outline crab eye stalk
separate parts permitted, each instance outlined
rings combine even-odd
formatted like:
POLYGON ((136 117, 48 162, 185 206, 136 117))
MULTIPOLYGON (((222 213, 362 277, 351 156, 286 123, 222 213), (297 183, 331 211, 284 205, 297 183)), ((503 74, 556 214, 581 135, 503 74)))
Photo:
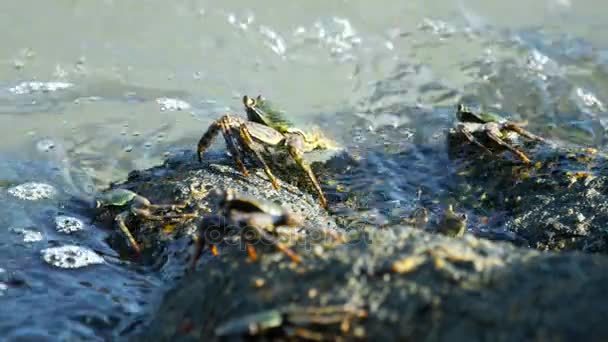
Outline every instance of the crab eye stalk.
POLYGON ((246 108, 250 108, 254 106, 255 106, 256 102, 255 100, 247 95, 244 95, 243 100, 243 104, 244 104, 246 108))

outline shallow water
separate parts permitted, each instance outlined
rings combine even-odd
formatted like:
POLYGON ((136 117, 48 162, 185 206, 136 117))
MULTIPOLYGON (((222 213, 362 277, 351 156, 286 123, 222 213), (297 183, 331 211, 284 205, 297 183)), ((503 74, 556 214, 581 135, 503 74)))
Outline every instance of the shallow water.
MULTIPOLYGON (((104 241, 106 233, 88 225, 85 231, 70 235, 57 232, 53 217, 64 214, 61 204, 73 192, 91 193, 125 177, 129 170, 156 165, 167 151, 184 147, 191 148, 211 121, 227 111, 241 113, 240 97, 260 93, 280 104, 300 127, 317 124, 344 145, 364 155, 369 147, 390 145, 391 150, 440 140, 442 132, 453 122, 452 109, 457 102, 464 101, 512 113, 516 119, 529 121, 530 129, 562 143, 575 143, 603 148, 606 143, 608 84, 608 5, 596 0, 562 0, 493 2, 465 1, 384 2, 380 5, 367 1, 312 2, 292 3, 273 1, 257 7, 246 1, 226 1, 220 4, 202 1, 27 1, 0 2, 0 132, 4 143, 0 146, 1 214, 0 245, 0 336, 56 340, 109 339, 131 332, 140 316, 152 308, 166 280, 162 275, 141 271, 134 265, 121 263, 104 241), (70 244, 85 246, 107 256, 105 263, 76 270, 57 269, 42 261, 41 249, 70 244), (11 186, 32 181, 48 183, 58 189, 55 197, 34 202, 17 199, 6 191, 11 186), (32 230, 36 241, 25 242, 20 229, 32 230), (399 134, 385 133, 384 128, 398 127, 399 134)), ((421 183, 432 190, 441 191, 442 161, 426 163, 422 152, 414 164, 405 166, 369 152, 370 172, 353 181, 361 188, 381 177, 395 180, 379 189, 387 189, 385 203, 397 203, 421 183)))

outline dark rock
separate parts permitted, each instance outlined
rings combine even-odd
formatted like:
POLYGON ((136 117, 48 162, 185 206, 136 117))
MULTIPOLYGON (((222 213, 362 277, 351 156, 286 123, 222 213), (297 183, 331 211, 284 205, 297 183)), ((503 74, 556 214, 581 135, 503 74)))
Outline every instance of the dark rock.
MULTIPOLYGON (((282 338, 295 334, 300 327, 312 330, 326 338, 342 337, 387 340, 564 340, 584 339, 601 340, 608 337, 608 328, 602 320, 608 312, 608 298, 604 284, 608 279, 608 259, 602 256, 542 253, 527 249, 518 249, 506 243, 494 243, 474 238, 454 239, 428 234, 411 228, 395 227, 390 229, 370 231, 366 242, 339 246, 297 265, 267 258, 262 263, 249 263, 240 255, 227 255, 213 260, 178 284, 166 297, 148 328, 134 340, 218 340, 218 327, 237 322, 241 317, 274 309, 322 307, 329 305, 343 305, 367 311, 367 317, 349 317, 347 330, 343 322, 326 324, 289 323, 285 318, 283 325, 258 333, 255 337, 282 338)), ((249 336, 247 330, 238 330, 225 338, 244 339, 249 336)))
MULTIPOLYGON (((145 170, 139 170, 131 172, 126 182, 114 185, 113 187, 129 189, 147 198, 154 204, 189 203, 188 208, 183 212, 192 211, 198 213, 200 218, 182 221, 155 221, 143 219, 130 215, 127 225, 134 236, 143 249, 143 263, 152 263, 179 276, 187 264, 189 256, 188 249, 197 224, 204 215, 217 212, 219 195, 218 190, 232 189, 252 197, 278 203, 304 219, 304 224, 288 237, 317 233, 319 238, 325 237, 324 232, 337 230, 336 224, 319 205, 315 196, 303 193, 297 188, 279 180, 280 189, 276 191, 261 170, 251 169, 249 177, 245 177, 237 171, 230 158, 209 153, 202 164, 195 160, 195 154, 185 150, 169 158, 163 165, 145 170)), ((131 249, 127 246, 125 238, 116 227, 113 218, 124 209, 108 208, 103 210, 96 216, 99 225, 112 229, 116 232, 111 239, 111 244, 124 255, 132 254, 131 249)))

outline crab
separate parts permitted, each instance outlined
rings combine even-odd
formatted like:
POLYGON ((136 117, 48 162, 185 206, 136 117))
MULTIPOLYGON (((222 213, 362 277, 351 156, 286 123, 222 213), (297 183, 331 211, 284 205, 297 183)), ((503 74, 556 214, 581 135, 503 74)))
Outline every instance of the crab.
POLYGON ((286 150, 291 157, 307 175, 318 195, 321 206, 327 208, 327 201, 319 183, 308 162, 304 159, 303 154, 317 149, 326 149, 331 146, 331 142, 317 134, 307 134, 301 130, 293 127, 278 111, 272 110, 266 101, 260 95, 255 99, 245 95, 243 101, 247 114, 248 121, 232 115, 226 114, 211 124, 208 129, 199 140, 197 150, 199 162, 202 162, 202 156, 221 130, 228 149, 241 173, 247 177, 248 172, 243 162, 242 152, 258 161, 275 189, 279 188, 278 183, 270 168, 262 156, 261 151, 270 152, 269 147, 278 150, 286 150))
POLYGON ((196 213, 183 213, 178 211, 186 208, 188 204, 165 204, 163 205, 153 204, 146 198, 130 190, 118 188, 99 194, 94 201, 97 208, 117 207, 120 208, 126 207, 126 209, 115 216, 114 220, 129 242, 131 246, 138 254, 141 253, 141 248, 125 223, 130 215, 145 219, 162 221, 167 219, 176 220, 194 218, 198 216, 196 213), (161 214, 159 213, 163 211, 169 211, 161 214))
MULTIPOLYGON (((338 325, 342 335, 349 333, 352 321, 366 318, 368 314, 366 310, 344 305, 330 305, 321 307, 304 307, 294 306, 267 310, 242 316, 228 321, 218 326, 214 333, 219 337, 254 336, 262 336, 277 333, 282 333, 287 337, 302 340, 320 341, 327 340, 335 340, 336 336, 314 330, 315 328, 325 330, 327 326, 338 325)), ((354 337, 364 338, 365 333, 362 328, 355 328, 353 332, 354 337)))
POLYGON ((428 229, 441 234, 453 237, 462 237, 466 229, 467 221, 467 215, 463 213, 459 213, 454 211, 453 205, 449 204, 446 208, 441 210, 441 217, 437 220, 430 220, 430 214, 429 210, 423 207, 420 207, 414 210, 410 216, 403 219, 402 223, 407 224, 419 229, 428 229))
POLYGON ((453 237, 462 237, 466 229, 467 221, 467 215, 463 213, 459 213, 455 212, 453 207, 450 203, 443 212, 443 214, 436 228, 436 231, 442 234, 453 237))
POLYGON ((291 213, 278 204, 254 198, 241 194, 229 189, 224 192, 219 205, 219 213, 204 216, 198 224, 194 238, 196 246, 190 269, 194 270, 206 244, 209 244, 213 254, 217 255, 216 244, 222 241, 227 234, 235 230, 240 233, 246 245, 250 257, 254 262, 258 257, 252 242, 263 240, 270 243, 296 263, 301 263, 301 258, 296 253, 283 243, 273 234, 279 226, 295 227, 301 225, 301 218, 297 215, 291 213))
POLYGON ((527 155, 514 146, 512 146, 518 135, 537 142, 544 142, 546 140, 522 128, 526 124, 512 122, 494 113, 486 112, 475 112, 461 104, 457 105, 457 118, 459 122, 452 133, 457 133, 465 137, 468 142, 476 145, 492 155, 491 147, 498 150, 508 150, 526 164, 530 164, 531 162, 527 155), (490 147, 485 144, 491 145, 490 147))

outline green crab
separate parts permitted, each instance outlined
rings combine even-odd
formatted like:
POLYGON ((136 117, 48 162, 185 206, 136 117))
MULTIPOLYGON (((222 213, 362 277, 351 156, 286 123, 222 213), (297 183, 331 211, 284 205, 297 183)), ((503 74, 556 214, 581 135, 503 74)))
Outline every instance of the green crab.
POLYGON ((263 240, 272 244, 296 263, 300 263, 301 259, 296 253, 276 238, 273 234, 279 226, 295 227, 301 224, 301 218, 297 215, 293 214, 274 202, 264 201, 240 194, 232 190, 225 190, 221 199, 218 213, 204 216, 198 225, 195 237, 196 248, 192 260, 191 269, 193 270, 206 244, 209 244, 213 254, 218 255, 215 245, 223 240, 224 236, 232 230, 240 232, 242 237, 245 241, 250 258, 256 261, 257 255, 252 242, 263 240))
POLYGON ((475 112, 461 104, 457 105, 457 118, 459 121, 455 129, 450 132, 452 135, 456 134, 464 136, 467 141, 476 145, 492 155, 491 148, 499 150, 508 150, 516 156, 523 162, 527 164, 532 163, 527 155, 514 146, 513 143, 517 138, 518 135, 537 142, 545 142, 544 138, 535 135, 521 127, 526 124, 512 122, 494 113, 486 112, 475 112))
MULTIPOLYGON (((253 336, 262 336, 273 333, 281 333, 287 337, 299 340, 310 340, 314 341, 335 340, 336 336, 313 330, 315 328, 329 329, 321 327, 334 325, 339 326, 342 335, 348 334, 351 329, 351 321, 366 318, 368 314, 366 310, 342 305, 330 305, 321 307, 299 307, 295 306, 276 309, 272 309, 251 314, 230 320, 220 325, 215 331, 216 335, 220 337, 253 336)), ((364 338, 365 332, 361 327, 353 330, 353 337, 364 338)))
POLYGON ((443 215, 438 224, 436 228, 436 231, 442 234, 453 237, 462 237, 466 229, 467 221, 467 215, 463 213, 459 213, 455 212, 452 205, 448 205, 447 209, 444 210, 443 215))
POLYGON ((141 248, 131 233, 126 224, 127 219, 131 215, 141 218, 151 220, 158 220, 160 221, 168 219, 174 220, 194 218, 198 216, 196 213, 183 213, 178 211, 186 208, 188 204, 171 204, 161 205, 153 204, 146 198, 130 190, 118 188, 99 194, 95 199, 95 206, 99 208, 116 207, 121 208, 126 207, 125 210, 116 215, 114 219, 134 250, 139 254, 141 252, 141 248), (159 215, 161 211, 167 211, 159 215))
POLYGON ((403 219, 402 222, 418 229, 429 229, 441 234, 453 237, 462 237, 466 229, 467 221, 467 215, 463 213, 459 213, 454 211, 453 205, 449 204, 441 213, 441 216, 438 221, 434 220, 430 223, 429 210, 423 207, 418 208, 412 212, 412 214, 408 217, 403 219))
POLYGON ((211 124, 208 129, 199 140, 197 150, 199 161, 202 161, 202 155, 221 130, 228 149, 240 171, 247 177, 248 171, 244 165, 241 151, 252 157, 260 163, 275 189, 278 189, 278 182, 262 156, 261 151, 269 153, 269 148, 275 148, 281 150, 286 150, 291 157, 304 171, 312 183, 319 197, 320 202, 323 207, 327 207, 327 201, 318 181, 309 164, 303 159, 303 154, 317 149, 326 149, 333 144, 319 134, 306 134, 301 130, 293 127, 278 111, 272 110, 266 101, 260 95, 255 99, 245 95, 243 101, 247 114, 248 120, 226 114, 211 124))

